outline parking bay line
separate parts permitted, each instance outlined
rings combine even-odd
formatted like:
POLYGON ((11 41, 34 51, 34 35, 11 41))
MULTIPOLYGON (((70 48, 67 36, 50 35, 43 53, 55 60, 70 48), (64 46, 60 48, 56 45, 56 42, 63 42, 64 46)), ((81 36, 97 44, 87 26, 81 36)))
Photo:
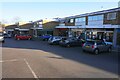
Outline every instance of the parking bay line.
MULTIPOLYGON (((23 59, 22 60, 24 60, 24 61, 30 70, 36 80, 39 80, 37 76, 30 66, 26 59, 23 59)), ((8 60, 0 61, 0 63, 7 62, 12 62, 19 61, 20 59, 11 59, 13 60, 8 60)))
POLYGON ((37 76, 34 71, 33 71, 31 67, 27 61, 28 60, 24 59, 25 62, 33 75, 36 80, 39 80, 37 76))
POLYGON ((0 61, 1 62, 12 62, 20 60, 18 59, 13 59, 11 60, 6 60, 0 61))

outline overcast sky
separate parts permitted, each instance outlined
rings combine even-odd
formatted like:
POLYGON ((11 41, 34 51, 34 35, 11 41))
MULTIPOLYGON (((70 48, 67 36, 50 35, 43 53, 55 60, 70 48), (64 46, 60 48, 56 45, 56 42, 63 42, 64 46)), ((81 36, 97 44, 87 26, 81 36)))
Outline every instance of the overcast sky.
POLYGON ((61 17, 59 18, 65 17, 87 13, 98 11, 110 9, 119 7, 118 6, 118 2, 119 0, 113 1, 115 2, 109 1, 110 2, 98 1, 99 2, 94 1, 94 2, 89 0, 85 2, 78 1, 78 2, 75 0, 74 1, 73 3, 72 0, 70 0, 68 3, 67 1, 65 2, 61 0, 61 2, 54 2, 54 0, 50 1, 52 2, 48 2, 46 1, 48 0, 43 0, 47 2, 37 2, 36 0, 34 2, 30 2, 30 0, 25 2, 22 2, 23 1, 19 2, 16 2, 13 0, 10 2, 8 2, 5 0, 1 2, 0 3, 0 22, 1 20, 4 21, 2 20, 9 22, 7 23, 15 22, 15 20, 26 21, 33 21, 42 19, 47 18, 52 18, 61 17))

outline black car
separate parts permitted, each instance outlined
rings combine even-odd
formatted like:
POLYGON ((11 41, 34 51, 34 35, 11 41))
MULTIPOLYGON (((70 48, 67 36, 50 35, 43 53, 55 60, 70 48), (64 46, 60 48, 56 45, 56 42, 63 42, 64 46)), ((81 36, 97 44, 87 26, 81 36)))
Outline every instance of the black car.
POLYGON ((67 38, 65 39, 60 41, 59 45, 62 46, 68 47, 77 46, 82 46, 83 42, 82 44, 82 41, 74 37, 69 37, 71 38, 67 38))

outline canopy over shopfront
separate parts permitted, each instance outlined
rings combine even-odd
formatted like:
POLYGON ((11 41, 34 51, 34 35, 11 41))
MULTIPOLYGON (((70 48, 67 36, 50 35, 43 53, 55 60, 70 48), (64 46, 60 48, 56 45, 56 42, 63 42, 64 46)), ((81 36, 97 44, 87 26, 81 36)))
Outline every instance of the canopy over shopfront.
POLYGON ((56 26, 56 28, 65 28, 72 29, 85 28, 120 28, 120 25, 97 25, 91 26, 85 25, 87 26, 56 26))

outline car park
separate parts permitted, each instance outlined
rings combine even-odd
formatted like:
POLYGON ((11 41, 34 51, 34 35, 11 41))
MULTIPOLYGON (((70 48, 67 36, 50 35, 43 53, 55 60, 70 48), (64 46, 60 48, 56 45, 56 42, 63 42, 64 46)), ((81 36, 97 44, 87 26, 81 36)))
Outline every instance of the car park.
POLYGON ((3 34, 3 33, 0 32, 0 42, 4 43, 5 41, 3 34))
POLYGON ((57 36, 53 36, 49 38, 48 43, 51 44, 59 44, 59 43, 62 38, 63 37, 57 36))
POLYGON ((92 52, 95 54, 99 54, 101 52, 106 52, 104 51, 111 52, 112 48, 112 46, 108 44, 107 44, 102 40, 85 40, 87 41, 83 44, 82 48, 85 53, 85 51, 92 52))
POLYGON ((74 37, 70 37, 68 38, 67 38, 63 40, 61 40, 59 44, 60 44, 60 46, 70 47, 75 46, 81 46, 82 45, 82 41, 74 37))
POLYGON ((49 39, 49 38, 53 36, 49 34, 44 34, 46 35, 39 36, 40 39, 44 41, 49 39))
POLYGON ((16 40, 31 40, 32 38, 32 36, 27 34, 16 34, 15 37, 16 40))

